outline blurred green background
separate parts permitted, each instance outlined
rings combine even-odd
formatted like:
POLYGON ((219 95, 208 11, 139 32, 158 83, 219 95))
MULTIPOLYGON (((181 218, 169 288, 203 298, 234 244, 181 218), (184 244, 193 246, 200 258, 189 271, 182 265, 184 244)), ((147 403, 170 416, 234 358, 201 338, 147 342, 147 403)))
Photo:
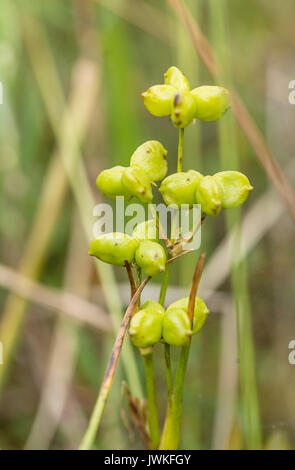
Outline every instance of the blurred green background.
MULTIPOLYGON (((118 164, 127 165, 135 148, 147 139, 160 140, 169 151, 169 173, 175 171, 178 133, 168 119, 152 117, 144 108, 140 94, 150 86, 162 82, 163 74, 171 64, 181 67, 193 87, 214 83, 194 48, 189 34, 171 7, 172 2, 149 0, 68 0, 34 1, 0 0, 0 80, 3 85, 3 102, 0 106, 0 338, 3 344, 3 363, 0 367, 0 448, 5 449, 76 449, 84 431, 103 376, 123 307, 129 303, 129 289, 125 271, 119 268, 113 271, 88 257, 88 242, 94 222, 93 206, 103 200, 94 183, 99 170, 118 164)), ((249 448, 249 440, 262 437, 262 446, 268 448, 295 448, 295 366, 288 363, 289 343, 295 336, 295 274, 294 225, 231 112, 218 123, 192 123, 185 132, 184 169, 194 168, 207 175, 226 168, 239 169, 248 175, 255 189, 241 212, 207 219, 202 231, 202 250, 207 252, 207 261, 201 289, 212 312, 205 327, 193 342, 185 388, 182 447, 189 449, 228 448, 249 448), (240 255, 240 243, 227 244, 228 234, 243 219, 241 246, 246 248, 246 258, 240 263, 232 264, 240 255), (237 335, 239 340, 241 357, 237 352, 237 335), (236 316, 239 320, 238 336, 236 332, 236 316)), ((294 0, 263 0, 185 0, 185 4, 213 48, 225 71, 218 84, 236 88, 293 187, 295 182, 294 143, 295 107, 288 102, 289 82, 295 78, 294 0)), ((97 449, 138 449, 142 446, 130 416, 123 381, 127 382, 133 394, 144 397, 143 363, 140 356, 127 339, 96 443, 97 449)), ((196 258, 194 252, 175 262, 166 303, 188 294, 196 258)), ((156 375, 161 421, 164 417, 166 397, 163 345, 157 345, 156 375)), ((147 287, 144 296, 157 299, 160 276, 147 287)))

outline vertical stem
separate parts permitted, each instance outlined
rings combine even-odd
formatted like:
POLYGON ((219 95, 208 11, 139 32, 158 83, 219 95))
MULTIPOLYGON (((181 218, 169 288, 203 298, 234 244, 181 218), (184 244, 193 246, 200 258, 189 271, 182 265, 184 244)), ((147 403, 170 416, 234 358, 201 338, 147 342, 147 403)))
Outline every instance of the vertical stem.
MULTIPOLYGON (((201 77, 202 73, 200 61, 190 37, 185 27, 180 20, 175 26, 176 33, 173 31, 176 64, 189 78, 191 85, 201 83, 201 77)), ((202 173, 201 130, 200 121, 196 120, 195 122, 186 128, 186 148, 190 150, 185 156, 186 167, 196 169, 202 173), (193 153, 191 149, 194 149, 193 153)), ((195 403, 193 416, 188 416, 186 420, 186 425, 184 438, 187 445, 192 446, 200 447, 201 427, 202 418, 200 404, 195 403)), ((178 278, 180 285, 186 288, 191 281, 191 274, 195 268, 193 255, 180 260, 178 267, 178 278)), ((203 0, 186 0, 185 3, 192 16, 200 23, 203 9, 203 0)), ((199 376, 201 355, 202 350, 201 345, 202 337, 193 343, 191 353, 195 358, 194 364, 197 375, 199 376)), ((200 380, 196 380, 193 385, 194 392, 197 396, 201 391, 201 384, 200 380)))
POLYGON ((134 295, 125 313, 115 341, 109 362, 97 399, 85 433, 80 444, 79 450, 89 450, 93 445, 101 420, 109 394, 111 389, 123 342, 131 315, 137 303, 138 298, 145 286, 149 281, 151 277, 147 277, 141 284, 134 295))
POLYGON ((148 417, 150 437, 151 441, 152 449, 157 449, 160 441, 160 434, 158 416, 156 397, 155 376, 154 371, 154 367, 153 350, 146 353, 142 353, 143 357, 145 372, 147 394, 148 404, 148 417))
MULTIPOLYGON (((172 393, 172 388, 173 384, 172 377, 171 362, 170 345, 165 344, 165 366, 167 383, 168 393, 168 401, 170 400, 172 393)), ((165 301, 166 294, 168 286, 170 275, 172 263, 169 263, 166 267, 165 273, 162 282, 159 299, 159 303, 163 306, 165 301)), ((179 131, 178 156, 177 167, 177 171, 180 172, 182 171, 183 151, 183 144, 184 130, 182 127, 179 131)), ((172 232, 172 238, 175 236, 172 232)))
POLYGON ((165 423, 164 429, 160 446, 161 450, 176 450, 179 448, 181 427, 182 409, 182 399, 184 382, 188 360, 190 347, 190 340, 187 346, 182 346, 176 374, 175 382, 171 399, 168 403, 167 417, 165 423))
MULTIPOLYGON (((171 397, 168 403, 167 413, 163 432, 160 447, 161 450, 178 450, 180 441, 182 410, 183 392, 184 381, 187 367, 191 341, 191 337, 189 337, 187 343, 182 347, 175 378, 175 381, 171 397)), ((197 290, 199 283, 205 258, 205 252, 199 258, 195 271, 190 293, 190 296, 188 306, 188 314, 192 327, 193 325, 195 301, 197 290)))
POLYGON ((171 358, 170 345, 166 343, 165 343, 164 347, 165 347, 164 353, 165 359, 165 366, 166 376, 168 395, 168 404, 170 400, 172 395, 173 383, 172 375, 171 362, 171 358))
MULTIPOLYGON (((173 386, 172 379, 171 361, 170 352, 170 345, 166 344, 165 345, 165 367, 167 383, 168 395, 168 402, 170 398, 172 391, 172 384, 173 386)), ((159 302, 163 307, 164 305, 165 299, 169 281, 170 274, 172 263, 170 263, 166 265, 166 269, 163 278, 160 291, 159 302)))
MULTIPOLYGON (((170 345, 165 343, 165 349, 164 353, 165 361, 165 367, 167 384, 168 394, 168 407, 172 394, 172 390, 173 384, 171 364, 171 358, 170 345)), ((169 263, 166 267, 165 273, 163 277, 160 293, 159 299, 159 303, 164 306, 165 299, 169 281, 172 263, 169 263)), ((178 154, 177 167, 177 171, 180 172, 182 171, 183 151, 183 144, 184 130, 182 127, 179 131, 178 154)), ((170 237, 173 239, 175 234, 173 232, 170 237)))
POLYGON ((181 128, 179 130, 179 135, 178 152, 177 171, 177 172, 181 172, 182 170, 183 152, 183 146, 184 130, 185 129, 181 128))
POLYGON ((161 287, 159 299, 159 303, 163 306, 164 306, 165 299, 169 281, 170 274, 172 263, 167 263, 166 266, 165 272, 163 277, 161 287))

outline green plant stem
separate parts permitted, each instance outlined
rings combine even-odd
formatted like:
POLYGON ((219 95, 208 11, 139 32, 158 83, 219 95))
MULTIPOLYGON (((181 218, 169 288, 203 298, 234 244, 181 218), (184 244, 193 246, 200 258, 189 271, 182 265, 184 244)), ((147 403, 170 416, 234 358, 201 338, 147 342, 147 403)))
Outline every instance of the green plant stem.
POLYGON ((177 172, 181 172, 182 171, 183 153, 183 146, 184 130, 185 129, 181 128, 179 130, 179 136, 178 151, 177 170, 177 172))
MULTIPOLYGON (((172 388, 173 384, 172 377, 170 350, 170 345, 166 344, 165 345, 165 367, 167 384, 168 394, 168 402, 170 398, 172 393, 172 388)), ((170 263, 166 265, 166 269, 163 278, 160 291, 159 302, 162 306, 164 306, 166 294, 168 286, 170 275, 172 264, 173 263, 170 263)))
POLYGON ((130 318, 136 306, 138 298, 145 286, 149 281, 151 277, 147 277, 141 284, 135 293, 125 313, 115 340, 108 366, 90 419, 78 450, 89 450, 93 445, 101 420, 112 385, 114 376, 118 362, 123 342, 130 318))
MULTIPOLYGON (((171 353, 169 344, 165 344, 164 354, 165 362, 166 379, 167 383, 168 397, 168 407, 172 396, 173 381, 172 377, 171 360, 171 353)), ((159 299, 159 303, 164 306, 165 299, 169 281, 172 264, 173 263, 169 263, 166 267, 165 273, 163 277, 160 293, 159 299)), ((177 168, 177 172, 182 172, 183 150, 183 146, 184 130, 182 127, 179 131, 178 153, 177 168)), ((175 235, 174 231, 175 227, 173 222, 171 237, 173 239, 175 235)))
POLYGON ((148 404, 148 417, 150 437, 151 441, 152 449, 157 449, 160 441, 160 435, 158 415, 157 407, 156 392, 155 382, 154 363, 154 359, 153 350, 152 350, 146 354, 142 353, 143 357, 145 373, 146 384, 148 404))
POLYGON ((159 298, 159 302, 163 307, 164 305, 165 299, 169 281, 170 274, 172 263, 170 263, 166 265, 166 267, 165 272, 162 281, 161 288, 159 298))
POLYGON ((167 416, 165 423, 160 446, 160 450, 176 450, 179 448, 181 427, 182 409, 182 401, 184 381, 187 367, 190 347, 190 341, 189 344, 181 348, 180 356, 175 377, 175 381, 171 398, 168 403, 167 416))
MULTIPOLYGON (((180 357, 178 363, 173 390, 170 401, 169 399, 164 429, 162 435, 160 447, 161 450, 177 450, 180 444, 181 424, 182 413, 183 391, 184 382, 187 366, 191 341, 191 337, 188 338, 188 343, 181 348, 180 357)), ((196 296, 205 258, 205 253, 202 253, 199 259, 195 270, 191 288, 187 312, 191 323, 191 329, 193 326, 195 302, 196 296)))
POLYGON ((171 400, 173 387, 172 371, 171 364, 171 356, 170 345, 166 343, 165 342, 164 348, 165 366, 166 376, 168 395, 168 402, 171 400))

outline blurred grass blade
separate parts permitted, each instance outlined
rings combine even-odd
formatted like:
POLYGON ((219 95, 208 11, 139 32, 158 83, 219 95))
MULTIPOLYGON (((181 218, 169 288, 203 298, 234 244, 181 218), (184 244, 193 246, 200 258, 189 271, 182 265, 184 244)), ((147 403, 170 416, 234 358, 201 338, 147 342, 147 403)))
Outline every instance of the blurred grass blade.
MULTIPOLYGON (((268 148, 260 131, 251 117, 246 107, 236 91, 232 89, 233 104, 233 108, 237 119, 249 142, 260 161, 269 178, 273 184, 293 221, 295 224, 295 195, 293 190, 274 157, 268 148)), ((180 19, 186 26, 190 34, 195 47, 204 63, 210 72, 215 77, 224 77, 224 71, 216 59, 209 43, 198 27, 195 21, 190 14, 184 3, 179 0, 168 0, 172 8, 180 19)))
MULTIPOLYGON (((66 418, 61 421, 62 416, 69 393, 75 370, 77 360, 79 343, 78 338, 78 325, 69 319, 59 314, 56 320, 52 336, 46 369, 41 391, 36 415, 32 425, 30 434, 26 442, 25 449, 48 449, 60 422, 63 434, 67 434, 66 418)), ((89 290, 91 278, 91 260, 83 255, 86 248, 85 238, 75 213, 73 218, 70 242, 65 266, 64 283, 66 290, 74 292, 82 297, 87 297, 89 290)), ((80 430, 75 428, 75 439, 79 439, 80 430)), ((71 443, 73 438, 68 439, 71 443)), ((73 409, 73 413, 78 412, 73 409)))
POLYGON ((220 359, 218 376, 218 390, 216 407, 213 434, 213 443, 212 448, 215 450, 221 450, 228 449, 228 444, 235 420, 238 383, 237 345, 237 335, 236 314, 233 302, 230 299, 219 306, 221 315, 220 350, 220 359))
MULTIPOLYGON (((55 155, 50 164, 49 172, 41 196, 35 221, 28 243, 20 269, 22 273, 31 278, 37 278, 46 255, 51 237, 61 208, 66 189, 67 175, 70 180, 77 202, 88 239, 92 238, 91 232, 92 220, 91 214, 94 206, 94 201, 89 186, 84 166, 80 160, 79 147, 87 128, 87 123, 92 112, 97 91, 97 74, 95 66, 88 61, 82 60, 76 70, 76 79, 70 109, 65 111, 65 101, 50 53, 34 20, 28 17, 23 18, 23 32, 33 65, 46 105, 50 120, 58 141, 59 154, 55 155), (36 36, 39 36, 40 42, 36 41, 36 36), (60 123, 62 113, 64 118, 60 123), (67 172, 66 176, 64 165, 67 172)), ((14 352, 25 316, 26 301, 15 296, 9 296, 1 321, 0 330, 0 336, 5 346, 6 356, 5 366, 0 368, 0 389, 4 383, 4 379, 14 352)), ((104 273, 101 277, 103 286, 113 323, 120 324, 121 307, 112 272, 111 267, 105 265, 104 273)), ((141 387, 134 362, 131 347, 126 346, 122 355, 128 365, 128 379, 134 395, 142 396, 141 387)), ((95 263, 100 276, 101 270, 100 264, 95 263)))
MULTIPOLYGON (((241 386, 242 397, 241 404, 244 431, 247 445, 249 449, 261 449, 261 430, 255 371, 255 363, 251 321, 250 298, 248 290, 246 262, 244 257, 238 264, 234 262, 241 250, 241 209, 233 211, 226 211, 227 231, 231 232, 234 227, 238 227, 230 255, 231 259, 231 273, 237 320, 241 386)), ((215 51, 219 61, 223 65, 225 70, 224 77, 226 86, 232 88, 231 66, 228 60, 228 50, 226 3, 222 0, 209 0, 211 34, 215 51)), ((238 151, 235 136, 235 123, 230 112, 224 118, 218 121, 220 158, 222 166, 221 170, 237 170, 239 166, 238 159, 238 151)), ((217 72, 216 78, 221 81, 221 77, 217 72)))
MULTIPOLYGON (((32 279, 38 278, 45 260, 53 232, 62 208, 67 188, 67 180, 60 157, 57 151, 51 158, 48 169, 45 176, 42 189, 39 200, 33 225, 24 249, 22 258, 19 266, 19 270, 23 275, 32 279)), ((5 362, 0 369, 0 391, 3 386, 5 378, 16 347, 25 317, 26 307, 26 301, 20 297, 10 294, 6 302, 1 318, 0 327, 0 337, 4 345, 6 356, 5 362)), ((76 139, 78 146, 85 137, 88 121, 93 109, 93 101, 97 90, 95 85, 90 92, 89 97, 91 98, 88 104, 88 111, 83 113, 76 109, 76 139)), ((57 99, 52 101, 55 109, 57 99)), ((85 103, 84 97, 80 96, 84 102, 85 103)), ((55 113, 60 113, 56 108, 55 113)))
POLYGON ((169 43, 172 41, 172 35, 169 28, 166 27, 166 18, 164 19, 160 11, 149 3, 137 0, 127 0, 122 1, 112 0, 94 0, 99 4, 103 6, 117 15, 151 35, 156 37, 164 42, 169 43))
MULTIPOLYGON (((85 167, 81 159, 79 148, 76 138, 76 123, 72 115, 77 116, 82 113, 88 100, 95 104, 95 100, 91 99, 85 91, 89 89, 98 78, 93 73, 96 69, 95 65, 89 60, 82 60, 80 64, 80 76, 76 83, 79 88, 78 99, 74 101, 71 111, 66 109, 63 93, 55 64, 48 42, 33 17, 23 15, 22 19, 23 33, 28 52, 45 105, 49 119, 59 145, 60 153, 76 202, 84 231, 89 242, 93 237, 92 233, 93 221, 92 213, 95 206, 95 201, 91 191, 85 167), (56 107, 52 104, 56 99, 56 93, 63 98, 65 118, 64 126, 60 126, 59 117, 56 112, 56 107)), ((107 304, 115 330, 119 328, 121 321, 121 304, 112 267, 101 262, 95 260, 95 264, 101 283, 107 304)), ((122 353, 126 373, 132 394, 141 398, 143 397, 142 389, 138 374, 134 356, 130 343, 126 343, 122 353)))
MULTIPOLYGON (((0 285, 19 297, 36 303, 46 309, 51 309, 71 318, 79 323, 89 325, 99 330, 108 332, 112 331, 112 325, 108 314, 95 304, 85 300, 78 296, 65 291, 46 286, 30 279, 10 268, 0 264, 0 285)), ((45 315, 48 315, 46 311, 45 315)))

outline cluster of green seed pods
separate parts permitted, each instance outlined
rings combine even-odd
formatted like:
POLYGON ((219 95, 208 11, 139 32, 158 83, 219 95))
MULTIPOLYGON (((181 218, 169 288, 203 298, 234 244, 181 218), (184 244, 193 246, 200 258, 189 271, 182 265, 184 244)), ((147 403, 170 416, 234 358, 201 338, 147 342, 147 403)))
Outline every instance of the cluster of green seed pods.
POLYGON ((98 176, 96 182, 97 186, 104 195, 114 199, 118 196, 122 196, 129 200, 134 196, 140 201, 144 203, 149 203, 153 200, 152 186, 153 182, 163 179, 166 175, 168 170, 167 159, 167 151, 159 141, 147 141, 136 149, 131 158, 129 167, 118 166, 102 171, 98 176))
POLYGON ((135 263, 141 268, 147 276, 153 277, 165 271, 166 259, 166 254, 164 249, 158 241, 158 231, 154 220, 150 220, 136 226, 132 236, 122 233, 117 232, 104 234, 91 241, 89 249, 89 254, 107 263, 119 266, 124 266, 126 261, 130 264, 135 263))
POLYGON ((142 305, 141 309, 132 317, 130 324, 129 334, 134 345, 140 348, 146 348, 162 340, 168 344, 176 346, 182 346, 188 343, 189 339, 199 331, 203 326, 209 313, 209 311, 204 301, 197 297, 195 302, 193 328, 191 326, 188 314, 188 308, 189 298, 183 298, 171 304, 166 310, 158 303, 153 301, 149 301, 142 305))
POLYGON ((188 81, 184 74, 176 67, 172 65, 164 75, 164 84, 151 86, 146 92, 142 93, 143 102, 145 106, 152 115, 160 117, 165 116, 170 116, 175 127, 180 128, 186 128, 195 118, 205 121, 214 121, 222 117, 231 105, 231 98, 228 90, 219 86, 203 86, 190 90, 190 86, 188 81))
POLYGON ((212 176, 203 176, 198 171, 190 170, 187 172, 180 172, 170 175, 163 180, 159 189, 162 195, 164 201, 167 205, 180 207, 183 203, 191 205, 200 203, 202 212, 212 216, 216 216, 220 212, 221 208, 228 209, 239 207, 244 203, 253 187, 246 176, 240 172, 236 171, 225 171, 217 173, 212 176))
MULTIPOLYGON (((128 167, 118 166, 102 171, 97 177, 96 184, 102 193, 111 198, 122 196, 128 200, 134 197, 144 203, 150 203, 153 199, 152 188, 157 181, 162 181, 159 190, 166 205, 180 207, 185 204, 191 207, 195 204, 200 204, 203 213, 216 217, 222 208, 227 209, 239 207, 244 203, 253 188, 245 175, 237 171, 225 171, 205 176, 195 170, 181 171, 167 176, 167 151, 159 141, 151 140, 140 145, 133 153, 128 167)), ((202 86, 191 90, 188 80, 177 67, 170 67, 164 75, 164 84, 152 86, 142 95, 144 104, 150 113, 156 116, 170 116, 175 127, 183 129, 195 119, 206 121, 214 121, 222 117, 231 105, 231 96, 226 88, 215 86, 202 86)), ((133 316, 130 323, 129 334, 134 345, 140 348, 147 348, 160 341, 176 346, 184 346, 203 326, 209 313, 207 306, 202 299, 196 297, 192 326, 188 313, 189 298, 184 298, 173 303, 165 310, 158 302, 152 301, 145 302, 133 316)), ((153 277, 165 271, 166 263, 166 252, 160 243, 157 225, 155 219, 137 224, 131 236, 121 233, 111 233, 102 235, 90 243, 89 254, 105 262, 123 267, 127 262, 142 269, 146 276, 153 277)))

